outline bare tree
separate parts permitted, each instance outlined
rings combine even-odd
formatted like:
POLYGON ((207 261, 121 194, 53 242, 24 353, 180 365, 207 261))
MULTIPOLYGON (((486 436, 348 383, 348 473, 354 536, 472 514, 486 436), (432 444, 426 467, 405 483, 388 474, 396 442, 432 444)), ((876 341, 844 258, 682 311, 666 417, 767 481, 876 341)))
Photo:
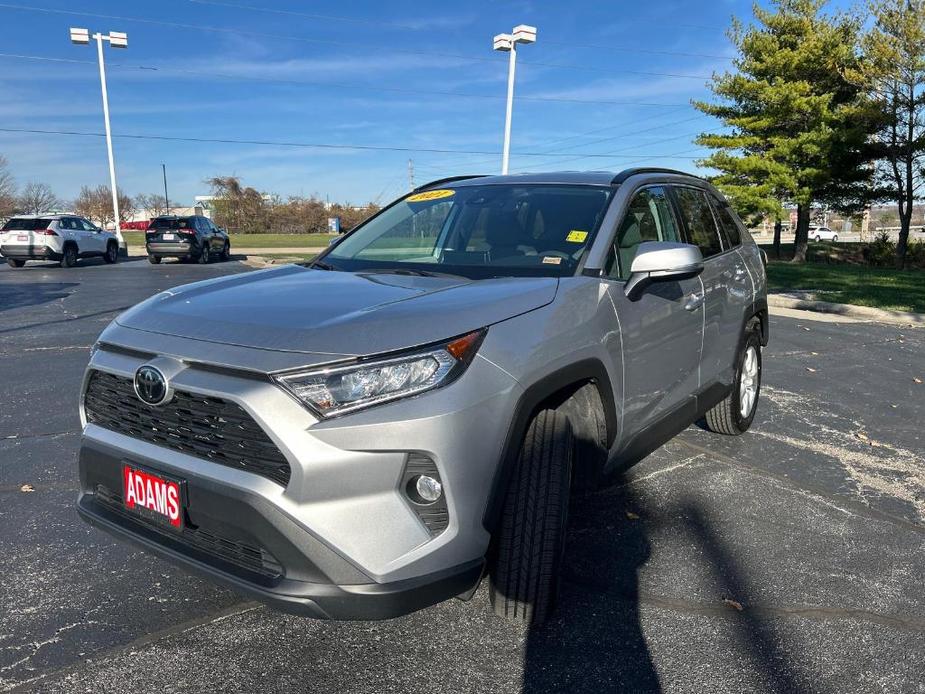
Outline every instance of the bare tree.
MULTIPOLYGON (((74 209, 76 213, 104 226, 113 222, 113 212, 111 190, 107 185, 101 185, 94 188, 83 186, 73 204, 74 209)), ((133 215, 136 208, 135 203, 130 196, 119 190, 120 222, 124 222, 133 215)))
POLYGON ((62 204, 49 185, 44 183, 28 182, 24 187, 19 195, 16 199, 16 205, 21 212, 28 214, 43 214, 54 211, 62 204))
POLYGON ((134 201, 137 211, 147 211, 151 217, 155 217, 167 214, 167 207, 165 197, 160 194, 153 194, 140 194, 135 197, 134 201))
POLYGON ((14 179, 12 175, 9 171, 7 159, 2 155, 0 155, 0 219, 12 215, 16 210, 16 187, 14 179))

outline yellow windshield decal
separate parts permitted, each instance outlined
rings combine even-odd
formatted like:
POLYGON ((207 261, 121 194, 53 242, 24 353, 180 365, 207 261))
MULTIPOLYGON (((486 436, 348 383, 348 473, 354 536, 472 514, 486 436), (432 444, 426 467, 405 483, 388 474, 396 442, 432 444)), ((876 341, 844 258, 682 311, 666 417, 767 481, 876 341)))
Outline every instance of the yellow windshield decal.
POLYGON ((585 241, 588 235, 588 232, 579 230, 571 230, 565 239, 569 242, 576 243, 581 243, 585 241))
POLYGON ((448 189, 439 189, 413 194, 405 199, 406 202, 422 202, 436 200, 449 197, 455 195, 455 191, 448 189))

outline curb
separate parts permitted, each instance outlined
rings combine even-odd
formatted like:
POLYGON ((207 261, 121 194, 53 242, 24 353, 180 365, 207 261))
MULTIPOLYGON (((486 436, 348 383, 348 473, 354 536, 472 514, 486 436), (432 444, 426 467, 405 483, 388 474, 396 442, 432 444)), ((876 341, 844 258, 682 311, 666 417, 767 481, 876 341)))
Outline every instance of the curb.
POLYGON ((893 311, 869 307, 817 301, 810 292, 804 295, 792 294, 768 294, 768 306, 773 307, 793 309, 844 316, 849 318, 895 324, 925 327, 925 314, 910 312, 893 311))

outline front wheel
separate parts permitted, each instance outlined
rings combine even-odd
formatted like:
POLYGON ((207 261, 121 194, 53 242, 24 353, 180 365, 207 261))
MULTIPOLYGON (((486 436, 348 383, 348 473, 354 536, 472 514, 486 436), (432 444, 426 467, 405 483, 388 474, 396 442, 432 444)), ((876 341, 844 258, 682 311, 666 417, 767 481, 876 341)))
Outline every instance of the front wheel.
POLYGON ((505 498, 502 516, 490 562, 490 601, 497 614, 513 621, 537 625, 543 623, 554 610, 558 594, 560 564, 564 550, 574 441, 568 417, 554 410, 543 410, 536 415, 527 430, 505 498))
POLYGON ((814 239, 815 242, 819 243, 821 241, 821 237, 820 236, 816 236, 814 239))
POLYGON ((838 241, 838 236, 836 235, 834 235, 832 239, 832 241, 837 243, 838 241))
POLYGON ((730 435, 740 435, 749 429, 756 411, 760 391, 762 362, 761 357, 761 343, 759 331, 753 328, 747 334, 738 358, 735 380, 732 390, 726 398, 708 411, 705 416, 707 426, 712 432, 730 435))
POLYGON ((222 250, 220 258, 222 262, 227 262, 230 258, 230 243, 226 241, 222 250))
POLYGON ((106 252, 104 255, 104 259, 106 263, 113 264, 117 262, 118 258, 118 247, 116 243, 112 242, 107 244, 106 252))

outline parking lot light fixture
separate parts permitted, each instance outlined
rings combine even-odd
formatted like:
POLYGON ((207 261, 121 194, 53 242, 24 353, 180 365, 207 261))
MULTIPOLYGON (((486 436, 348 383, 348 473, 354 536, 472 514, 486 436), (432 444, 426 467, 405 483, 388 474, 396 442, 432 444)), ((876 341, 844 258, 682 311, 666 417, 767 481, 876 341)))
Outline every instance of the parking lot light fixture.
POLYGON ((120 255, 127 256, 127 245, 121 233, 118 197, 110 123, 108 97, 103 47, 103 41, 109 42, 111 48, 127 48, 128 42, 126 33, 112 31, 107 35, 98 32, 91 35, 88 29, 71 27, 69 32, 71 41, 78 45, 88 45, 91 37, 97 42, 97 47, 103 110, 113 208, 115 233, 118 239, 120 255))
POLYGON ((493 44, 493 49, 497 51, 509 52, 509 62, 506 111, 502 160, 502 174, 508 174, 511 127, 516 63, 517 44, 527 44, 536 42, 537 31, 536 27, 521 24, 515 27, 510 34, 499 34, 494 37, 493 44))

